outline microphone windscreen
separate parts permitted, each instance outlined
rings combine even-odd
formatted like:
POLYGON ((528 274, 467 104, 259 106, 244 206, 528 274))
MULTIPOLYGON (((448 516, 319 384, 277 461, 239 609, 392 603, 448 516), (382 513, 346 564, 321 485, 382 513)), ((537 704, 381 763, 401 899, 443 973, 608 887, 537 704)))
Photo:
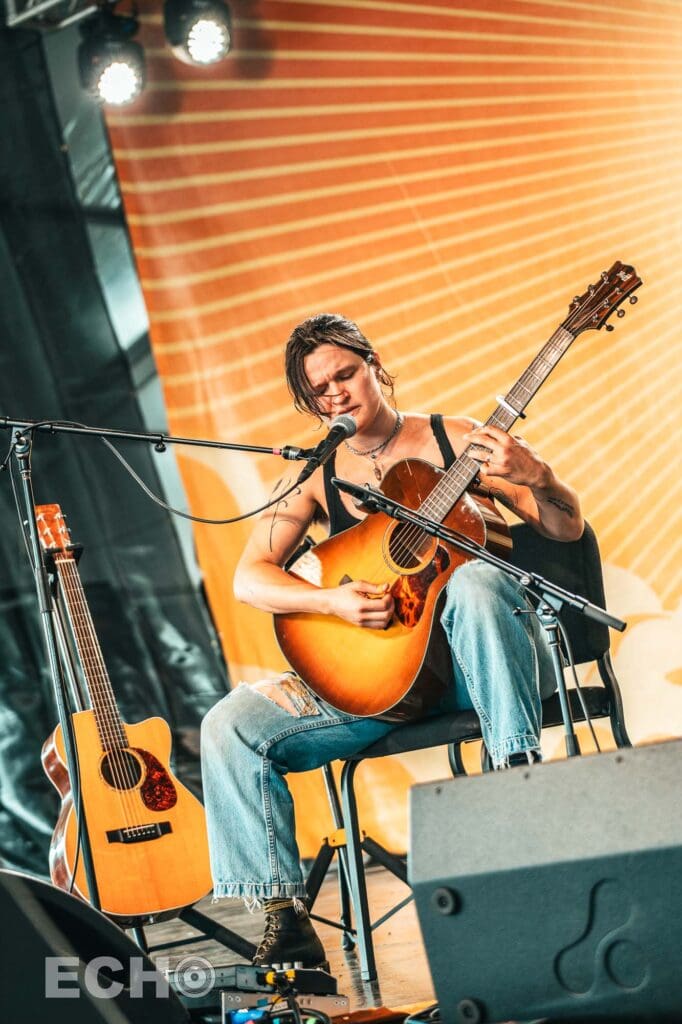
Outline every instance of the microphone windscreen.
POLYGON ((341 414, 334 419, 330 425, 330 431, 336 428, 342 428, 345 437, 351 437, 357 432, 357 424, 354 418, 349 414, 341 414))

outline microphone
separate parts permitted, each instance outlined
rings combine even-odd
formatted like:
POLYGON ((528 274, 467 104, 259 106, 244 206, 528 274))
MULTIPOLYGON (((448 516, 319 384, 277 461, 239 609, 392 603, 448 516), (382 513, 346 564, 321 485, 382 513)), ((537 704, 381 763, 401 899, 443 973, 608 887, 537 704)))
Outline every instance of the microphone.
POLYGON ((309 478, 315 470, 326 463, 339 445, 347 438, 351 437, 357 432, 357 424, 353 417, 348 414, 343 414, 336 417, 332 422, 327 436, 316 446, 303 469, 298 477, 297 484, 300 484, 309 478))
POLYGON ((339 490, 349 494, 352 497, 356 504, 371 513, 379 511, 387 511, 389 506, 394 504, 381 492, 379 492, 369 486, 359 485, 337 477, 333 477, 331 483, 339 490))

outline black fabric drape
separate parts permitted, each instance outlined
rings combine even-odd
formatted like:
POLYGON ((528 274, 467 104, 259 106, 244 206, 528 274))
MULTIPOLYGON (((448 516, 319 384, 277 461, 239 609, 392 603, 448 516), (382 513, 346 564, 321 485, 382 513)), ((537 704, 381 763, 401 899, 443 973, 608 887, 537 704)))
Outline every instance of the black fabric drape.
MULTIPOLYGON (((0 120, 4 142, 0 150, 0 415, 24 418, 58 418, 135 430, 148 430, 141 413, 129 350, 122 349, 111 321, 94 261, 85 221, 91 214, 126 232, 120 209, 89 211, 79 201, 64 148, 40 40, 31 32, 0 31, 0 120)), ((188 573, 170 516, 147 499, 99 440, 36 434, 32 458, 36 501, 60 503, 75 542, 85 545, 80 570, 123 719, 133 722, 157 714, 167 719, 174 733, 175 767, 185 782, 198 789, 198 725, 205 711, 228 689, 225 670, 204 600, 188 573)), ((8 865, 45 874, 49 839, 59 803, 40 766, 40 747, 57 720, 46 667, 32 578, 12 496, 10 473, 0 474, 0 810, 0 855, 8 865)), ((122 450, 154 491, 162 490, 156 469, 157 460, 170 457, 130 443, 122 450)), ((1 456, 10 442, 9 431, 0 431, 1 456)), ((147 338, 139 339, 149 361, 147 338)))

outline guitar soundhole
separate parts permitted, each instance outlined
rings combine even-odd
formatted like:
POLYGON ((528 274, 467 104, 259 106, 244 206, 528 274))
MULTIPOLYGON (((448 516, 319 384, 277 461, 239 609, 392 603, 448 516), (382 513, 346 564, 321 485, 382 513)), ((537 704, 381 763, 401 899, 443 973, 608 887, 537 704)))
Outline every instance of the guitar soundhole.
POLYGON ((387 553, 390 560, 403 574, 417 571, 424 567, 431 559, 435 550, 436 544, 435 540, 417 528, 408 523, 400 523, 389 531, 387 549, 387 553))
POLYGON ((104 780, 113 788, 121 791, 131 789, 138 785, 142 777, 142 767, 136 757, 127 750, 117 750, 107 753, 104 757, 101 764, 101 770, 104 780))

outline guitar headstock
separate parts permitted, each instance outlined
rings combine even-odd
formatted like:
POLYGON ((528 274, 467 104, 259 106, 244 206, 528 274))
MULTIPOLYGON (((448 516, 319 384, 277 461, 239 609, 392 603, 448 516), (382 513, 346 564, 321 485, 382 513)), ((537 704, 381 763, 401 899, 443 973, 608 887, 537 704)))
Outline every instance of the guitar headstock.
MULTIPOLYGON (((642 283, 634 268, 617 260, 609 270, 602 272, 599 282, 589 286, 583 295, 575 297, 569 307, 569 315, 561 326, 575 336, 586 330, 601 328, 616 309, 630 296, 630 303, 637 303, 637 297, 631 295, 642 283)), ((626 311, 620 309, 617 316, 622 317, 626 311)), ((613 330, 613 325, 608 325, 607 330, 613 330)))
POLYGON ((68 528, 59 504, 44 504, 35 506, 36 519, 39 538, 43 549, 51 554, 62 553, 72 557, 73 546, 68 528))

